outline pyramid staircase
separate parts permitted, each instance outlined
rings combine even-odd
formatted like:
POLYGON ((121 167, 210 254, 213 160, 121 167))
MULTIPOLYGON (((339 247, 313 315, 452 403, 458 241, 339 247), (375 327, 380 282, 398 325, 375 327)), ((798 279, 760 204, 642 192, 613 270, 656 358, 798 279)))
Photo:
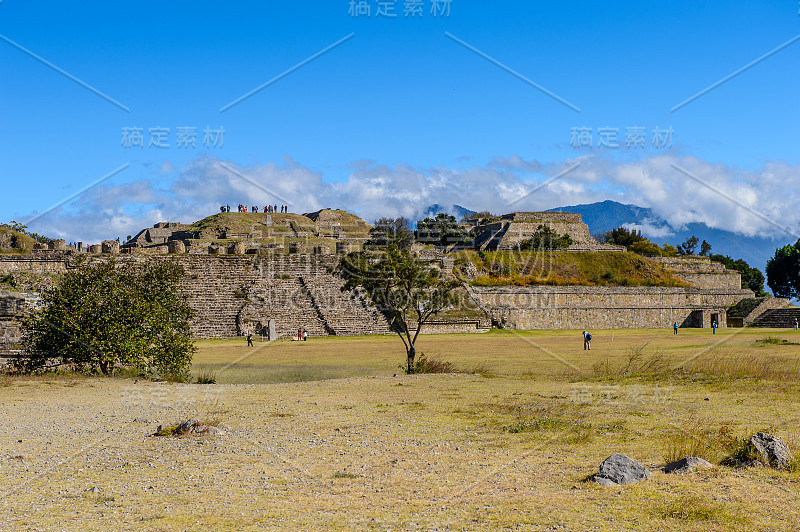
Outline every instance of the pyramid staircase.
POLYGON ((751 325, 753 327, 776 328, 793 328, 796 318, 800 323, 800 307, 789 307, 769 310, 760 315, 751 325))

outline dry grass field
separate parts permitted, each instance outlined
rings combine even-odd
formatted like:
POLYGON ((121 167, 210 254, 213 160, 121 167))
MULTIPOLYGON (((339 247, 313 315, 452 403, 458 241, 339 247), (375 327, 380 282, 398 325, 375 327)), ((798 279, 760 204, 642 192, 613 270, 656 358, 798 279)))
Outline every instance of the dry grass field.
POLYGON ((797 431, 800 414, 800 333, 733 328, 719 331, 682 329, 676 337, 669 330, 593 331, 592 352, 583 352, 580 331, 493 332, 481 335, 424 336, 418 351, 451 363, 458 373, 406 376, 398 367, 405 360, 401 342, 393 337, 315 338, 305 342, 258 343, 250 349, 243 340, 200 341, 193 373, 213 377, 218 384, 170 384, 124 378, 104 379, 65 375, 30 378, 0 377, 0 530, 259 530, 263 529, 488 530, 800 530, 800 472, 720 466, 680 477, 659 472, 666 459, 691 450, 718 464, 726 455, 722 442, 766 428, 800 450, 797 431), (654 473, 650 481, 613 489, 585 481, 615 451, 644 463, 654 473), (148 437, 159 427, 191 417, 220 423, 228 432, 219 436, 148 437))

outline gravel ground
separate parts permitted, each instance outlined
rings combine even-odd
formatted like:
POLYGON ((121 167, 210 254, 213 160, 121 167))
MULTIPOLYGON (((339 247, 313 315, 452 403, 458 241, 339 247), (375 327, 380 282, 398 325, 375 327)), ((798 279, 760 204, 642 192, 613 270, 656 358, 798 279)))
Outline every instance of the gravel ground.
POLYGON ((612 427, 584 445, 555 443, 553 436, 502 431, 487 413, 512 401, 570 402, 563 384, 463 375, 368 377, 303 383, 259 385, 185 385, 109 379, 10 380, 0 387, 0 530, 38 530, 443 529, 606 530, 694 529, 708 530, 745 528, 787 530, 798 512, 797 479, 766 472, 731 472, 714 469, 689 479, 655 473, 651 482, 612 490, 581 481, 611 452, 627 452, 655 471, 661 462, 650 436, 654 422, 647 417, 664 414, 666 406, 637 406, 629 412, 598 412, 598 416, 622 417, 631 428, 616 434, 612 427), (722 517, 696 521, 674 521, 644 509, 695 492, 720 508, 722 517), (215 436, 151 437, 159 425, 176 424, 191 417, 220 422, 227 433, 215 436), (775 500, 780 501, 784 514, 773 516, 775 500))

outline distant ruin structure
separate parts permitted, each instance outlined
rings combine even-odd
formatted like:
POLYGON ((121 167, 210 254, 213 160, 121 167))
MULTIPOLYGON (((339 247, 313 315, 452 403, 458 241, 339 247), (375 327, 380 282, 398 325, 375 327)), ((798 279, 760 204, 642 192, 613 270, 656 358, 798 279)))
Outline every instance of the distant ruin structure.
MULTIPOLYGON (((391 326, 365 295, 357 291, 342 292, 343 280, 332 272, 344 254, 360 250, 370 236, 371 226, 356 216, 341 210, 324 209, 308 214, 219 213, 191 225, 163 222, 140 232, 121 246, 115 240, 92 245, 67 246, 62 240, 28 254, 0 254, 0 275, 24 275, 47 280, 72 268, 74 255, 86 255, 89 261, 142 261, 154 256, 159 260, 177 261, 185 270, 184 288, 197 315, 190 326, 194 338, 222 338, 254 333, 274 339, 292 337, 301 326, 312 336, 337 335, 391 334, 391 326)), ((742 289, 740 274, 704 257, 650 258, 690 285, 683 287, 573 286, 508 286, 484 287, 463 285, 475 313, 454 318, 437 317, 422 331, 429 333, 485 331, 493 327, 517 329, 654 328, 671 326, 675 322, 684 327, 709 327, 712 321, 722 328, 728 325, 728 313, 734 305, 754 299, 751 291, 742 289)), ((573 242, 567 252, 621 252, 624 248, 596 243, 579 215, 570 213, 514 212, 492 220, 463 225, 460 235, 470 234, 472 248, 483 250, 513 250, 545 225, 559 234, 569 234, 573 242)), ((18 345, 21 312, 32 295, 0 292, 0 351, 11 351, 18 345)), ((788 302, 774 299, 741 306, 732 319, 733 326, 758 323, 757 313, 772 313, 773 320, 787 319, 788 302)), ((451 273, 456 263, 450 247, 415 244, 414 251, 420 259, 451 273)))

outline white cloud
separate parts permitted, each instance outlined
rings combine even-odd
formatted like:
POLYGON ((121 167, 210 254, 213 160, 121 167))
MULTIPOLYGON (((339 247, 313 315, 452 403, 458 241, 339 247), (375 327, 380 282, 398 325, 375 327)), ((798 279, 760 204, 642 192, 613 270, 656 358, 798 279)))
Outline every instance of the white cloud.
POLYGON ((543 210, 561 206, 602 201, 608 199, 649 207, 670 225, 645 222, 636 228, 657 239, 696 222, 750 236, 787 236, 780 228, 790 227, 796 233, 800 224, 800 193, 797 186, 800 168, 778 161, 768 163, 756 171, 744 171, 688 156, 660 155, 622 163, 602 156, 590 155, 554 163, 529 160, 513 155, 496 158, 486 165, 462 169, 443 167, 420 169, 406 165, 386 166, 358 160, 345 182, 326 182, 323 175, 287 157, 280 162, 249 167, 205 157, 177 169, 167 162, 147 179, 114 186, 103 184, 56 211, 44 216, 31 228, 38 232, 71 240, 94 241, 132 234, 159 221, 191 222, 219 211, 219 204, 289 204, 294 212, 310 212, 324 207, 343 208, 369 221, 384 216, 403 216, 414 219, 434 202, 444 206, 458 204, 470 209, 504 213, 514 210, 543 210), (540 186, 577 162, 581 165, 545 186, 540 186), (702 181, 703 185, 674 168, 674 164, 702 181))

